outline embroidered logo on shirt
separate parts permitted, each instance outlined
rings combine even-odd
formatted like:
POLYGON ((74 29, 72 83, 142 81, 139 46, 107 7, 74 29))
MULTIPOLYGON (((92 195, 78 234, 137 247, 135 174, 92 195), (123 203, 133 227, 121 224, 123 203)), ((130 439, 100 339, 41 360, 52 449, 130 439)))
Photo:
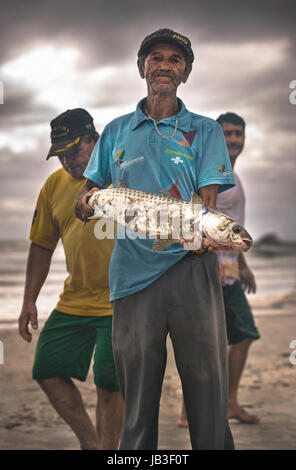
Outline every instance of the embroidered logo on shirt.
POLYGON ((144 156, 139 156, 141 157, 138 157, 130 161, 128 161, 122 162, 121 168, 123 168, 130 165, 144 160, 144 156))
POLYGON ((178 151, 176 151, 167 149, 166 148, 165 153, 172 154, 176 155, 180 157, 184 157, 190 159, 190 160, 194 160, 194 157, 182 152, 178 151))
POLYGON ((233 173, 230 171, 225 171, 225 164, 220 164, 218 167, 218 172, 223 174, 224 175, 228 175, 233 173))
POLYGON ((119 149, 117 153, 113 156, 118 159, 115 164, 116 166, 117 167, 123 163, 123 158, 125 154, 125 150, 121 150, 119 149))
POLYGON ((178 142, 178 145, 180 145, 185 147, 189 147, 188 143, 184 140, 186 139, 181 140, 183 141, 178 142))
POLYGON ((183 163, 183 160, 178 156, 170 159, 176 164, 183 163))

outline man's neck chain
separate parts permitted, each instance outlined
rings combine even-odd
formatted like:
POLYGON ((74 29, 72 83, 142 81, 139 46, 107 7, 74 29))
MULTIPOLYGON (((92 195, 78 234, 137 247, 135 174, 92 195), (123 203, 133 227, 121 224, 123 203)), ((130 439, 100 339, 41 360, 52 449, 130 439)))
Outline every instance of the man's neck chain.
POLYGON ((178 113, 176 116, 176 120, 175 127, 173 133, 169 136, 163 135, 159 130, 156 121, 148 114, 146 106, 145 107, 145 112, 148 117, 153 121, 154 127, 159 136, 166 139, 170 139, 174 137, 176 135, 178 124, 178 113))

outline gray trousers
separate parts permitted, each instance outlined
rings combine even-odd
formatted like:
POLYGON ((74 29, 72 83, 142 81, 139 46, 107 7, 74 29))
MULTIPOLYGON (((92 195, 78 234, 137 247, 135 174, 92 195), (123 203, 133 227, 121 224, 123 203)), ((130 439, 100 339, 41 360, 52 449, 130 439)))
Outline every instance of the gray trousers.
POLYGON ((113 302, 114 315, 113 322, 113 350, 120 387, 125 400, 125 417, 120 449, 137 450, 157 450, 159 405, 166 362, 166 340, 169 332, 171 338, 177 367, 180 376, 188 419, 192 449, 235 449, 227 418, 227 391, 228 387, 227 368, 227 347, 224 308, 218 265, 216 255, 204 253, 200 255, 188 255, 178 262, 156 281, 143 290, 113 302))

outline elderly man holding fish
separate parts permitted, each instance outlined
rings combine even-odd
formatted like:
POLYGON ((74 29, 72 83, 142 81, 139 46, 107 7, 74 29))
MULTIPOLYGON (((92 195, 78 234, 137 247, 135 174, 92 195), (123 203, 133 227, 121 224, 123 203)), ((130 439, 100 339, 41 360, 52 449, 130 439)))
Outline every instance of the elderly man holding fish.
MULTIPOLYGON (((117 237, 109 268, 110 296, 114 312, 113 335, 113 349, 118 377, 125 402, 125 417, 120 449, 157 449, 159 404, 166 363, 166 342, 168 333, 172 341, 176 363, 181 380, 188 417, 192 449, 235 449, 227 418, 227 366, 225 317, 217 256, 208 252, 218 245, 211 236, 204 237, 203 246, 199 251, 184 249, 181 239, 159 240, 155 249, 155 241, 147 236, 131 237, 127 227, 124 236, 117 237)), ((106 126, 99 142, 95 147, 84 175, 87 180, 77 199, 76 213, 79 218, 86 221, 95 213, 88 203, 91 195, 113 183, 115 190, 137 190, 179 200, 196 202, 206 210, 215 207, 217 194, 235 185, 232 170, 221 126, 213 120, 189 111, 177 96, 178 86, 186 82, 191 72, 194 56, 189 38, 169 29, 161 29, 145 37, 138 52, 138 71, 147 84, 147 97, 139 102, 135 112, 119 117, 106 126)), ((215 225, 216 234, 228 229, 221 222, 215 225)), ((246 248, 250 246, 250 237, 246 234, 246 248)))

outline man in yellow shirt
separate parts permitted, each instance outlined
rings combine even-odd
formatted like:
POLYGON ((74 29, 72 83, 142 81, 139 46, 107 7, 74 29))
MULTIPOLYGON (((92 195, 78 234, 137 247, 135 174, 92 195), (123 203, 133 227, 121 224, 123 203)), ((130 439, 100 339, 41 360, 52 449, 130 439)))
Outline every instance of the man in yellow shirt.
POLYGON ((113 245, 112 239, 96 240, 94 233, 94 220, 85 225, 75 217, 74 206, 78 193, 85 183, 83 175, 93 148, 99 136, 95 129, 91 115, 83 109, 77 108, 63 113, 51 121, 51 147, 47 158, 57 155, 63 168, 56 171, 47 179, 39 194, 30 234, 31 245, 29 250, 23 306, 19 319, 19 333, 29 343, 33 337, 28 328, 30 322, 33 329, 38 329, 36 300, 45 281, 50 267, 52 255, 59 240, 63 243, 69 275, 65 281, 63 291, 55 308, 46 322, 40 334, 36 350, 33 371, 33 379, 37 380, 58 413, 70 426, 78 438, 82 449, 117 449, 121 433, 123 412, 123 401, 117 380, 113 358, 111 339, 112 323, 112 308, 109 302, 108 267, 113 245), (71 379, 85 380, 88 372, 94 349, 94 378, 98 398, 96 414, 97 422, 95 427, 89 418, 78 389, 71 379))

